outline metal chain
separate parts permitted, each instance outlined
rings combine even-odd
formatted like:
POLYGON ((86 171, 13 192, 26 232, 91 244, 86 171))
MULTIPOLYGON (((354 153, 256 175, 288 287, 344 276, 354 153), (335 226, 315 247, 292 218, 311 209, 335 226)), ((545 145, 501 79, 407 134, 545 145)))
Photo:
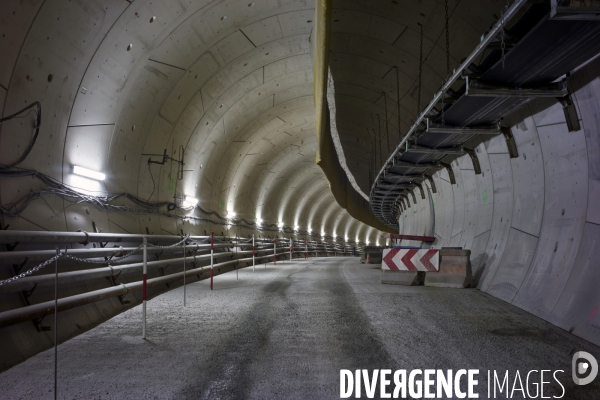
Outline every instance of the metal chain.
MULTIPOLYGON (((110 258, 112 259, 98 261, 72 256, 65 252, 57 255, 32 268, 25 272, 4 280, 0 280, 0 286, 8 283, 13 282, 30 275, 49 265, 58 259, 64 257, 78 262, 94 264, 101 264, 106 265, 124 260, 132 256, 136 252, 144 246, 141 245, 120 257, 110 258)), ((181 244, 189 238, 188 234, 182 241, 170 246, 160 246, 148 244, 151 246, 161 248, 167 248, 176 246, 181 244)))
POLYGON ((0 281, 0 286, 1 286, 7 283, 13 282, 30 275, 51 264, 57 260, 59 258, 63 256, 63 253, 60 253, 50 259, 49 259, 38 265, 25 272, 8 279, 0 281))
POLYGON ((188 240, 189 236, 190 235, 186 235, 181 241, 171 245, 166 246, 162 246, 149 243, 148 244, 149 247, 164 248, 170 248, 175 247, 181 244, 187 240, 188 240))
POLYGON ((107 260, 98 261, 87 259, 72 256, 68 254, 64 255, 64 257, 72 260, 85 263, 98 264, 110 264, 114 263, 119 262, 133 255, 137 251, 143 247, 143 244, 120 257, 111 258, 107 260))

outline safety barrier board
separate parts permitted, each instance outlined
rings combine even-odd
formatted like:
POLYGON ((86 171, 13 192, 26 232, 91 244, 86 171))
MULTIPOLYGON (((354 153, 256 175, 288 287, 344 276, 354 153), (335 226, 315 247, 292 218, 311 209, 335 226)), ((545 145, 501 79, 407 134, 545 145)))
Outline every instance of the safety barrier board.
POLYGON ((439 272, 439 250, 431 249, 384 249, 382 267, 383 270, 401 271, 416 271, 439 272))

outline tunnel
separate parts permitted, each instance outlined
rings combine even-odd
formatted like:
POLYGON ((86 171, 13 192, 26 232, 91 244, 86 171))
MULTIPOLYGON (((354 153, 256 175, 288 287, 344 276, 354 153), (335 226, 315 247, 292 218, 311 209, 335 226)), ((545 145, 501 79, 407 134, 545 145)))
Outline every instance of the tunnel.
POLYGON ((600 399, 600 54, 600 0, 2 0, 0 10, 0 399, 243 399, 400 398, 535 398, 600 399))

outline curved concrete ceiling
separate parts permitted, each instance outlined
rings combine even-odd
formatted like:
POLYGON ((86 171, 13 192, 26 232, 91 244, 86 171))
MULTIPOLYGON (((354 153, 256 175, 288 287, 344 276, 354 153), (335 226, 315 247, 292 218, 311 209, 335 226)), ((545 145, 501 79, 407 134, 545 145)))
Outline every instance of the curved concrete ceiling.
MULTIPOLYGON (((309 38, 313 27, 314 5, 311 1, 146 1, 126 2, 105 0, 74 3, 41 0, 21 4, 15 1, 2 12, 2 62, 0 77, 4 116, 37 99, 42 102, 43 122, 35 148, 21 167, 34 169, 87 192, 131 193, 146 201, 181 203, 184 196, 198 197, 201 209, 239 218, 305 230, 375 243, 379 233, 369 229, 358 238, 359 224, 335 202, 322 173, 314 162, 315 150, 313 84, 313 72, 309 38), (106 173, 104 184, 87 181, 70 173, 73 164, 106 173), (178 160, 182 148, 186 158, 182 181, 177 179, 177 164, 168 160, 164 165, 148 164, 148 160, 161 161, 163 152, 178 160)), ((91 219, 107 231, 177 232, 181 229, 223 231, 226 227, 188 220, 193 226, 184 228, 181 220, 149 215, 112 215, 82 204, 75 204, 47 195, 33 201, 18 219, 6 218, 14 229, 38 229, 63 230, 90 229, 91 219)), ((2 124, 0 159, 10 163, 16 149, 23 148, 30 137, 30 125, 22 120, 11 120, 2 124)), ((42 189, 40 182, 10 180, 10 185, 1 186, 2 204, 17 202, 26 191, 42 189)), ((125 199, 114 204, 131 205, 125 199)), ((202 212, 188 214, 206 218, 202 212)))

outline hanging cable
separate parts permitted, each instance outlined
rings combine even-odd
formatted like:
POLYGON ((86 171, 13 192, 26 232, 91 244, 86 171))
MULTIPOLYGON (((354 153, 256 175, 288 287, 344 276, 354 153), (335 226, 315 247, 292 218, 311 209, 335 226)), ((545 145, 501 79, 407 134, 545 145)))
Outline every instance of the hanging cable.
MULTIPOLYGON (((449 0, 445 0, 445 20, 446 42, 446 60, 447 72, 446 81, 450 77, 451 73, 450 68, 450 63, 449 40, 449 8, 448 6, 449 0)), ((445 90, 441 97, 442 121, 442 125, 445 125, 445 90)))
POLYGON ((446 49, 446 59, 447 73, 447 77, 449 77, 451 72, 450 69, 450 60, 449 45, 450 47, 449 38, 449 0, 445 0, 445 17, 446 49))
POLYGON ((41 123, 41 104, 38 100, 19 111, 13 114, 6 117, 0 119, 0 122, 4 122, 14 118, 21 118, 17 116, 28 110, 36 106, 36 122, 35 131, 34 135, 29 144, 23 153, 15 162, 8 164, 0 164, 0 169, 8 169, 13 167, 19 164, 24 161, 31 151, 34 146, 38 136, 41 123))
POLYGON ((379 148, 380 160, 380 164, 383 165, 383 155, 381 145, 382 140, 381 139, 381 129, 380 116, 381 115, 377 114, 378 120, 378 136, 379 148))
POLYGON ((500 31, 501 35, 501 59, 503 68, 504 68, 505 62, 506 45, 505 42, 505 16, 510 4, 510 0, 507 0, 506 4, 501 14, 501 27, 500 31))
POLYGON ((421 97, 422 79, 422 75, 423 53, 423 26, 419 23, 420 29, 420 54, 419 63, 418 86, 417 109, 417 118, 420 116, 421 112, 421 97))
POLYGON ((387 140, 387 152, 389 155, 390 151, 390 147, 389 128, 388 118, 387 107, 387 97, 385 92, 382 92, 383 94, 384 101, 385 117, 386 136, 387 140))
MULTIPOLYGON (((423 55, 423 25, 419 24, 420 26, 420 57, 419 68, 418 85, 417 118, 419 118, 421 111, 421 101, 422 81, 422 77, 423 55)), ((417 143, 417 134, 415 131, 415 147, 417 143)))
POLYGON ((150 201, 151 198, 154 193, 155 189, 155 183, 151 169, 151 165, 152 164, 148 163, 148 167, 151 179, 152 179, 153 187, 153 189, 147 201, 150 201))
POLYGON ((400 102, 400 92, 399 75, 399 71, 398 66, 395 66, 396 72, 397 93, 397 111, 398 127, 399 141, 402 141, 401 126, 400 102))

